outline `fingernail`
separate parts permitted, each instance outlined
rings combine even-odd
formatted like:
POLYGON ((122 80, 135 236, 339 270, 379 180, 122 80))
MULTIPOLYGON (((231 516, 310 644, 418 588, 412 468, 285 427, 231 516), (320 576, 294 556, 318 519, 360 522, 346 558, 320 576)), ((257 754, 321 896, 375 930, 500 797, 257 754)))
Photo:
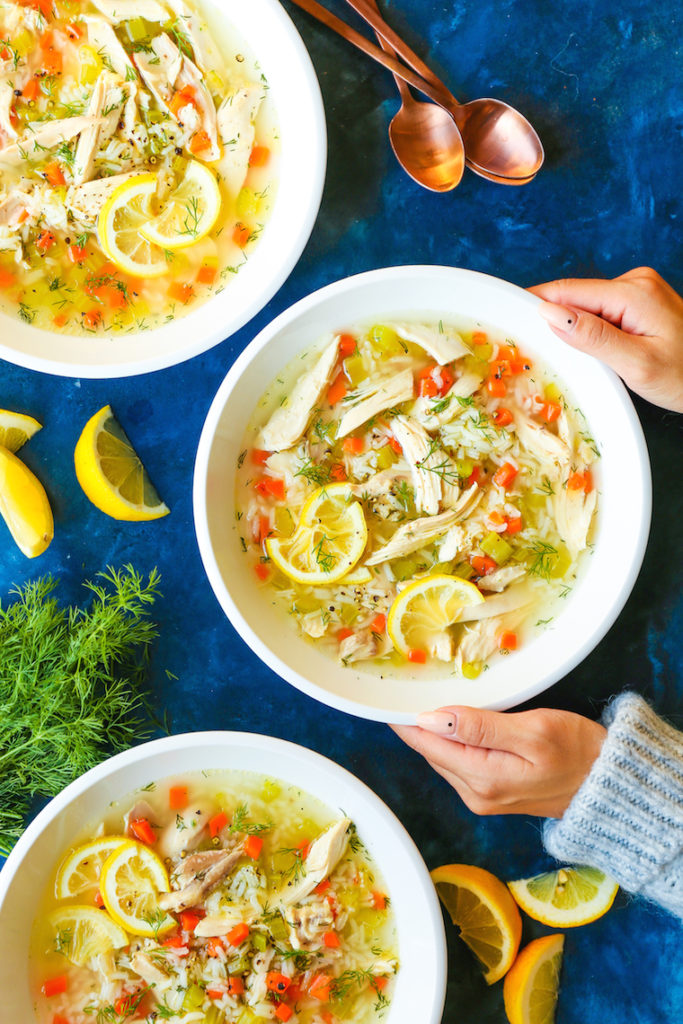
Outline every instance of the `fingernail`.
POLYGON ((554 330, 568 335, 574 328, 578 319, 577 313, 566 307, 556 304, 548 302, 544 302, 537 308, 540 314, 554 330))
POLYGON ((441 711, 431 711, 418 714, 417 719, 418 726, 430 732, 442 735, 453 735, 456 727, 456 716, 447 712, 441 711))

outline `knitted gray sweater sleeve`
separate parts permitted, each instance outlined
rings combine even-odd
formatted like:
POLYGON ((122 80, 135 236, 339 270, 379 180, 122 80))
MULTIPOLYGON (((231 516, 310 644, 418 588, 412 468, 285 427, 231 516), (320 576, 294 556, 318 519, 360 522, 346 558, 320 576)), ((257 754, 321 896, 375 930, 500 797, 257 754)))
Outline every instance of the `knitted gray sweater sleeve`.
POLYGON ((544 822, 543 837, 546 850, 559 860, 593 866, 612 876, 627 891, 641 894, 683 919, 683 734, 658 717, 641 697, 633 693, 626 693, 611 701, 602 718, 608 732, 599 756, 562 818, 544 822))

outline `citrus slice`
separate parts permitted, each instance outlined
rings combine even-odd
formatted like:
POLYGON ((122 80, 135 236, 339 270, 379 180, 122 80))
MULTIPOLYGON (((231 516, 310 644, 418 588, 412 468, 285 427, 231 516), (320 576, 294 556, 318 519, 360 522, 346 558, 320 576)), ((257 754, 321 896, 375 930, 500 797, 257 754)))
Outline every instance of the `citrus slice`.
POLYGON ((42 428, 41 424, 31 416, 0 409, 0 444, 14 454, 38 431, 42 428))
POLYGON ((66 899, 76 897, 97 887, 104 862, 121 844, 127 841, 125 836, 102 836, 82 844, 68 854, 59 867, 55 883, 55 894, 58 899, 66 899))
POLYGON ((273 537, 266 539, 266 551, 277 567, 289 578, 304 584, 323 585, 336 583, 346 576, 362 556, 367 540, 367 529, 361 504, 354 499, 351 485, 337 482, 318 489, 312 494, 303 507, 299 522, 290 538, 273 537))
POLYGON ((554 1024, 565 935, 555 934, 533 940, 521 952, 505 978, 503 994, 506 1014, 510 1024, 554 1024))
POLYGON ((545 873, 526 879, 509 882, 508 886, 519 906, 532 918, 553 927, 573 927, 589 923, 604 915, 610 908, 618 890, 618 883, 598 869, 585 866, 573 866, 545 873))
POLYGON ((169 891, 169 879, 163 863, 149 847, 133 840, 126 840, 108 857, 103 866, 100 881, 100 891, 106 908, 114 921, 129 932, 139 936, 156 937, 176 928, 177 922, 158 907, 158 894, 169 891))
POLYGON ((485 981, 490 985, 504 976, 515 960, 521 937, 522 925, 520 913, 506 886, 489 872, 476 866, 455 864, 441 866, 430 873, 441 900, 455 925, 459 928, 460 936, 485 967, 485 981))
POLYGON ((364 585, 372 581, 374 577, 371 571, 367 568, 363 566, 356 566, 339 581, 341 586, 357 586, 364 585))
POLYGON ((121 270, 134 276, 155 277, 165 274, 168 270, 168 263, 162 250, 140 234, 142 226, 156 217, 154 202, 157 186, 156 174, 146 173, 128 179, 115 189, 103 205, 98 218, 97 231, 101 246, 108 258, 121 270))
POLYGON ((23 554, 30 558, 36 557, 46 550, 54 536, 54 525, 52 513, 47 495, 40 481, 19 458, 4 447, 0 446, 0 512, 8 527, 13 538, 23 554))
POLYGON ((76 445, 74 457, 77 478, 85 494, 94 505, 106 514, 118 520, 141 521, 156 519, 168 514, 170 510, 161 500, 134 448, 113 413, 110 406, 105 406, 88 421, 76 445))
POLYGON ((431 651, 435 641, 457 620, 462 608, 484 602, 484 597, 475 585, 459 577, 442 574, 435 574, 414 581, 404 588, 395 599, 389 611, 386 628, 394 646, 405 658, 411 650, 431 651))
POLYGON ((188 165, 181 181, 165 202, 158 216, 139 227, 141 235, 150 242, 164 249, 174 250, 190 246, 206 236, 215 224, 221 208, 221 193, 214 174, 202 163, 193 159, 188 165))
POLYGON ((126 931, 111 919, 105 912, 93 907, 72 905, 52 912, 49 916, 49 923, 54 932, 55 948, 65 955, 73 964, 85 965, 95 957, 121 947, 128 945, 129 941, 126 931))

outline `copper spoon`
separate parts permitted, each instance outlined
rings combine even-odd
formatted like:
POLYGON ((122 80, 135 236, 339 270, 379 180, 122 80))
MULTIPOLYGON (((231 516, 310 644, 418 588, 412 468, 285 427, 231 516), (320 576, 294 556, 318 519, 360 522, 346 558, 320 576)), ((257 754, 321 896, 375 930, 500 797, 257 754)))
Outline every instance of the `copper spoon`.
MULTIPOLYGON (((455 121, 463 138, 468 166, 476 172, 495 179, 530 179, 538 172, 544 160, 544 151, 538 135, 526 118, 514 108, 497 99, 483 98, 460 104, 431 70, 382 18, 375 0, 347 0, 350 6, 373 27, 386 51, 386 43, 430 85, 440 93, 441 99, 437 101, 455 121)), ((436 145, 443 142, 448 132, 445 118, 434 112, 428 118, 426 110, 423 114, 425 122, 423 130, 433 131, 436 145)))
MULTIPOLYGON (((453 189, 451 164, 460 151, 461 139, 465 144, 466 163, 476 174, 498 183, 520 185, 528 183, 535 175, 524 178, 507 178, 491 174, 473 164, 469 157, 471 148, 466 138, 460 136, 460 132, 451 115, 441 106, 416 100, 403 79, 394 73, 394 77, 401 99, 401 106, 389 125, 389 135, 392 148, 398 162, 410 177, 418 184, 433 191, 441 192, 453 189)), ((392 56, 396 55, 394 50, 381 34, 377 33, 378 40, 385 52, 392 56)), ((440 87, 440 81, 430 72, 431 83, 440 87)), ((379 11, 376 0, 367 0, 368 5, 379 11)))

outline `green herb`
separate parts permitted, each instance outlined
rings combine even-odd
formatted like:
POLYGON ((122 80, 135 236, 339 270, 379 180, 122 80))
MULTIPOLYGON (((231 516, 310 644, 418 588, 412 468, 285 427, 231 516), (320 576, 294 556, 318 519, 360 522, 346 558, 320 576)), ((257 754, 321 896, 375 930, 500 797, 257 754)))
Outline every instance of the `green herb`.
POLYGON ((401 480, 395 489, 396 496, 406 512, 410 511, 410 507, 414 502, 415 495, 414 490, 406 481, 401 480))
POLYGON ((116 1005, 110 1004, 98 1007, 91 1005, 83 1007, 83 1013, 95 1015, 96 1024, 121 1024, 135 1016, 138 1007, 149 990, 151 986, 144 986, 140 991, 123 997, 117 1001, 116 1005))
POLYGON ((17 69, 20 60, 18 51, 16 49, 8 39, 0 39, 0 51, 7 51, 10 56, 3 59, 11 59, 15 70, 17 69))
POLYGON ((330 986, 330 995, 332 1000, 341 1002, 348 996, 352 989, 356 987, 360 989, 373 981, 374 976, 370 970, 347 970, 333 980, 330 986))
POLYGON ((158 593, 159 574, 153 569, 147 581, 129 565, 99 574, 101 581, 83 584, 93 597, 89 608, 61 608, 53 594, 57 583, 48 575, 11 590, 16 599, 5 605, 0 602, 0 853, 7 854, 24 829, 24 820, 37 798, 55 796, 69 783, 109 755, 129 748, 151 733, 150 712, 143 693, 150 645, 158 633, 147 615, 158 593))
POLYGON ((318 544, 314 546, 313 550, 316 558, 316 562, 324 572, 328 573, 332 571, 337 561, 337 557, 331 551, 325 551, 325 545, 329 540, 324 533, 318 544))
POLYGON ((258 824, 247 822, 248 808, 246 804, 239 804, 235 811, 229 831, 232 833, 237 832, 242 832, 251 835, 257 835, 269 831, 273 826, 271 822, 258 824))
POLYGON ((527 571, 531 574, 545 579, 549 579, 556 562, 558 553, 557 549, 551 545, 541 541, 536 541, 530 546, 535 555, 534 560, 527 571))
POLYGON ((72 932, 68 929, 59 929, 54 941, 54 948, 57 953, 67 956, 70 948, 72 937, 72 932))
POLYGON ((178 813, 176 816, 176 829, 181 832, 187 828, 187 826, 182 816, 178 813))
POLYGON ((433 401, 429 411, 431 415, 436 415, 446 410, 450 404, 451 400, 451 395, 447 395, 442 398, 433 401))
POLYGON ((295 969, 300 972, 306 971, 311 964, 314 958, 312 953, 297 949, 281 949, 276 946, 276 954, 284 961, 293 959, 295 969))
POLYGON ((318 486, 322 486, 329 482, 331 478, 331 470, 329 466, 323 465, 317 465, 309 458, 304 460, 299 468, 294 474, 294 476, 302 476, 310 482, 318 486))
POLYGON ((75 243, 79 248, 83 248, 87 243, 89 236, 89 232, 84 232, 76 236, 75 243))
POLYGON ((543 477, 543 483, 539 487, 540 491, 544 493, 549 496, 554 494, 555 492, 551 482, 548 477, 543 477))
POLYGON ((154 933, 154 937, 157 942, 159 941, 159 932, 163 925, 167 923, 168 919, 166 913, 162 910, 156 907, 154 910, 142 915, 144 921, 148 923, 154 933))
POLYGON ((103 46, 97 50, 97 55, 106 69, 113 73, 116 71, 113 66, 110 58, 106 52, 105 47, 103 46))
POLYGON ((438 476, 446 483, 453 484, 457 484, 459 479, 456 467, 448 456, 443 452, 438 441, 432 440, 428 451, 424 458, 417 463, 418 468, 433 473, 438 476), (443 455, 442 460, 434 465, 427 465, 427 461, 438 452, 443 455))
POLYGON ((193 237, 197 236, 200 222, 202 214, 199 208, 199 202, 196 196, 192 196, 184 205, 187 213, 183 222, 183 230, 179 234, 193 237))
POLYGON ((247 450, 245 449, 239 454, 237 462, 238 468, 241 468, 245 460, 247 454, 247 450))

